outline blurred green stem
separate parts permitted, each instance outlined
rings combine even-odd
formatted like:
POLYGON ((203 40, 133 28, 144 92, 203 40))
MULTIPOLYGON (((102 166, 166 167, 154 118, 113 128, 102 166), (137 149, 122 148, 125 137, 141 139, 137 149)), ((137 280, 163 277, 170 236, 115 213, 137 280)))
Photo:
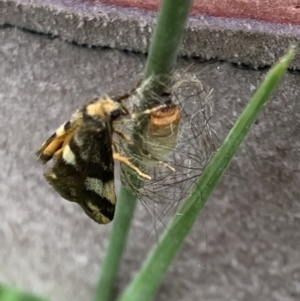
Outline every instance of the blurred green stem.
MULTIPOLYGON (((168 83, 169 78, 175 65, 176 59, 181 42, 183 33, 187 19, 188 19, 189 11, 193 1, 191 0, 164 0, 161 5, 158 17, 157 18, 157 24, 154 32, 149 51, 143 77, 144 80, 151 78, 152 80, 148 88, 153 96, 153 92, 159 95, 163 92, 168 83)), ((142 107, 149 107, 151 99, 144 98, 146 104, 142 107)))
POLYGON ((102 272, 97 288, 95 300, 98 301, 110 300, 114 283, 116 276, 120 263, 124 249, 125 248, 129 230, 130 230, 131 221, 133 217, 136 205, 136 200, 134 195, 123 187, 122 186, 119 193, 119 197, 118 204, 116 210, 108 248, 107 247, 106 255, 104 259, 102 268, 102 272))
POLYGON ((33 294, 26 293, 19 291, 14 288, 8 287, 1 284, 0 285, 0 300, 3 301, 48 301, 50 300, 41 297, 32 295, 33 294))

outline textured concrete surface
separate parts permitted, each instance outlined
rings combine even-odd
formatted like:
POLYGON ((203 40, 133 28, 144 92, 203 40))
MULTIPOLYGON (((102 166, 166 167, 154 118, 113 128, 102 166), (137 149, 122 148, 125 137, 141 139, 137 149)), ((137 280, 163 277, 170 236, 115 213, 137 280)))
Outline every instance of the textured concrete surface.
MULTIPOLYGON (((113 50, 97 48, 91 49, 63 42, 59 39, 30 33, 9 27, 0 29, 0 113, 0 213, 0 282, 47 296, 53 301, 70 300, 74 301, 91 300, 103 258, 111 225, 99 226, 87 218, 78 207, 63 200, 46 184, 42 177, 43 167, 36 162, 33 153, 43 140, 85 100, 99 94, 128 90, 138 81, 145 60, 145 56, 113 50)), ((299 75, 287 74, 281 86, 264 110, 216 191, 209 201, 171 267, 155 300, 212 301, 255 301, 276 300, 293 301, 300 300, 300 192, 299 188, 300 134, 299 75)), ((227 63, 200 64, 195 61, 180 60, 179 67, 193 72, 214 90, 212 95, 215 109, 213 124, 218 136, 222 139, 239 114, 262 77, 263 72, 238 69, 227 63)), ((116 285, 116 291, 124 288, 156 238, 152 218, 141 203, 137 211, 121 270, 116 285)))
MULTIPOLYGON (((58 36, 65 40, 92 46, 102 46, 144 53, 148 50, 149 42, 153 28, 155 13, 153 12, 107 5, 97 2, 89 2, 62 0, 0 0, 0 25, 7 24, 14 25, 37 32, 47 33, 53 36, 58 36)), ((259 66, 271 65, 287 48, 291 43, 298 44, 300 40, 300 26, 272 24, 250 20, 244 20, 212 17, 199 15, 191 17, 188 23, 180 52, 184 56, 194 56, 206 59, 217 58, 222 60, 259 66)), ((297 55, 292 66, 300 69, 300 55, 297 55)))
MULTIPOLYGON (((300 13, 300 3, 296 0, 285 0, 284 3, 280 0, 271 0, 273 1, 265 0, 225 0, 221 1, 215 0, 194 0, 191 12, 193 14, 207 14, 213 16, 218 16, 236 18, 246 18, 271 22, 276 23, 290 23, 299 25, 300 13)), ((84 0, 88 2, 100 2, 120 6, 146 9, 147 10, 157 10, 161 1, 157 0, 150 0, 146 1, 140 0, 84 0)))

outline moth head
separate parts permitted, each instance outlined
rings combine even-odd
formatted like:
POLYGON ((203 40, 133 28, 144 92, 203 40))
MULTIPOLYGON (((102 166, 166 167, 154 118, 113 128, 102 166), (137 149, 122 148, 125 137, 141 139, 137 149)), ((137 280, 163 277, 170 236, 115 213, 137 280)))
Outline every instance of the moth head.
POLYGON ((102 98, 94 100, 85 106, 84 109, 83 115, 86 122, 91 122, 95 123, 99 122, 101 123, 106 122, 104 123, 115 121, 119 119, 119 118, 128 114, 127 110, 123 107, 121 103, 113 100, 108 97, 104 98, 102 98))

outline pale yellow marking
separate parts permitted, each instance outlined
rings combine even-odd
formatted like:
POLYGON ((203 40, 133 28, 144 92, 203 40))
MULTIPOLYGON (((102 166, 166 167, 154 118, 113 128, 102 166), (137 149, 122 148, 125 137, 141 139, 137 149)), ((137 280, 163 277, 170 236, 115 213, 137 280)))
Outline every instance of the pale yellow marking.
POLYGON ((57 175, 56 174, 52 172, 48 172, 47 175, 47 177, 49 177, 55 180, 56 178, 57 180, 57 175))
POLYGON ((85 185, 86 189, 93 191, 99 195, 100 197, 108 199, 112 204, 115 204, 116 202, 115 187, 114 182, 113 180, 108 182, 104 184, 103 183, 102 181, 96 178, 87 177, 85 181, 85 185))
POLYGON ((103 188, 103 196, 107 198, 112 204, 116 204, 116 200, 115 189, 114 180, 112 180, 106 183, 105 184, 103 188))
POLYGON ((76 159, 75 155, 71 149, 70 149, 69 145, 66 145, 63 151, 63 155, 62 156, 64 161, 69 164, 71 165, 76 166, 76 159))
POLYGON ((58 137, 63 136, 66 132, 64 126, 65 128, 65 124, 62 124, 56 131, 56 136, 58 137))
POLYGON ((125 164, 129 167, 137 172, 141 177, 151 180, 151 177, 148 175, 141 172, 139 168, 134 165, 134 164, 130 162, 128 158, 118 153, 113 153, 113 159, 120 161, 120 162, 125 164))
POLYGON ((105 224, 109 223, 112 220, 110 220, 100 212, 98 207, 93 204, 93 203, 89 201, 85 203, 87 204, 86 205, 92 210, 92 214, 96 221, 100 223, 105 224))
POLYGON ((108 97, 97 100, 97 101, 88 105, 87 104, 86 110, 87 114, 91 116, 99 116, 104 118, 108 116, 111 112, 120 108, 121 108, 121 104, 117 102, 114 101, 108 97))

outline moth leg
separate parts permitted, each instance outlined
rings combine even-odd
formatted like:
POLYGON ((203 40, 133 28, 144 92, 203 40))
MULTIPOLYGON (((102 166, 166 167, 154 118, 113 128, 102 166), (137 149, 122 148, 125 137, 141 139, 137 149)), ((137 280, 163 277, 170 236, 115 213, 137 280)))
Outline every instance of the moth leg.
POLYGON ((168 168, 172 171, 175 172, 176 171, 174 167, 173 167, 169 164, 162 161, 158 161, 159 164, 164 166, 168 168))
POLYGON ((119 153, 113 153, 113 158, 118 161, 125 164, 132 169, 137 172, 137 174, 144 178, 151 180, 151 177, 148 175, 141 172, 139 168, 132 163, 131 163, 127 157, 123 156, 119 153))
MULTIPOLYGON (((114 129, 114 133, 116 133, 118 135, 129 144, 133 144, 133 143, 130 138, 129 136, 124 133, 114 129)), ((120 153, 119 152, 116 141, 112 140, 112 145, 116 153, 120 153)))
POLYGON ((144 115, 148 115, 154 112, 158 111, 167 107, 167 105, 165 104, 161 104, 163 105, 160 105, 156 107, 144 110, 144 111, 137 113, 132 113, 131 116, 132 119, 136 119, 141 116, 144 115))
POLYGON ((117 130, 114 130, 114 134, 115 133, 119 136, 129 144, 133 144, 133 143, 129 136, 122 132, 117 130))

